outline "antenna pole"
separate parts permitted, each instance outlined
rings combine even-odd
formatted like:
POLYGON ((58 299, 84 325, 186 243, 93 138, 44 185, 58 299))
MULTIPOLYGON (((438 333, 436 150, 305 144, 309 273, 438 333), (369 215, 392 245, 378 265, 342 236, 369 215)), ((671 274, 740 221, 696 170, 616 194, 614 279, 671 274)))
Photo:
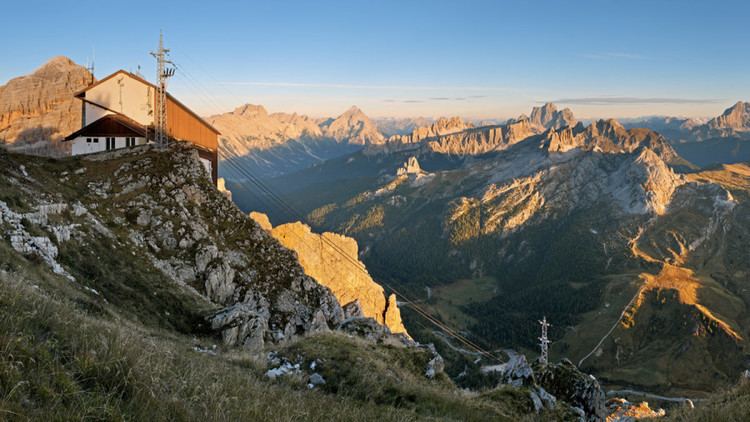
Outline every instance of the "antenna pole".
POLYGON ((546 315, 541 321, 537 321, 540 323, 542 330, 541 337, 539 337, 540 342, 541 354, 539 359, 541 363, 545 365, 548 364, 549 357, 548 354, 548 346, 550 342, 548 338, 548 327, 552 325, 546 321, 546 315))
POLYGON ((163 147, 168 144, 167 123, 167 94, 166 87, 168 78, 174 75, 175 68, 167 68, 166 64, 174 64, 166 58, 170 50, 164 48, 163 33, 160 32, 159 46, 156 52, 151 52, 151 55, 157 59, 157 82, 156 109, 154 116, 154 140, 159 147, 163 147))

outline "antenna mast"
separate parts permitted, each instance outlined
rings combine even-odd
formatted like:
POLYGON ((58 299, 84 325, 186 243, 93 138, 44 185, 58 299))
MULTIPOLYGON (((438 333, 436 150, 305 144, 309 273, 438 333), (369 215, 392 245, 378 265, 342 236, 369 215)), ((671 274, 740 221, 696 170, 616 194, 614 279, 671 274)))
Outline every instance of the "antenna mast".
POLYGON ((175 69, 166 67, 167 64, 174 64, 166 58, 170 50, 164 48, 163 37, 163 33, 160 32, 159 46, 157 52, 151 52, 151 55, 157 59, 157 85, 156 106, 156 112, 154 116, 154 121, 155 141, 158 146, 162 147, 166 146, 168 142, 167 125, 167 108, 166 110, 167 100, 166 87, 168 78, 174 75, 175 69))
POLYGON ((549 357, 548 356, 548 346, 550 342, 548 338, 548 327, 552 325, 546 321, 546 316, 539 322, 542 328, 542 332, 541 337, 539 337, 540 342, 541 354, 539 359, 542 364, 547 365, 549 357))
POLYGON ((94 77, 95 69, 95 50, 92 46, 92 56, 86 67, 91 77, 90 85, 91 84, 93 84, 95 80, 95 75, 94 77))

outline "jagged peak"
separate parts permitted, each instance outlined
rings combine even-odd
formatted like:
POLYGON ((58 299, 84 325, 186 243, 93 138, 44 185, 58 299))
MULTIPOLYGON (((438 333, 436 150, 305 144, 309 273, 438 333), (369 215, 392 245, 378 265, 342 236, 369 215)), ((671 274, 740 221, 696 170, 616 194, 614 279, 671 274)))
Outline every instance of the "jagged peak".
POLYGON ((268 114, 266 109, 261 105, 256 105, 248 103, 242 105, 238 107, 232 112, 233 114, 245 117, 250 117, 267 116, 268 114))
POLYGON ((365 113, 358 107, 356 105, 352 105, 343 113, 339 116, 339 118, 343 117, 354 116, 360 117, 361 116, 366 117, 365 113))
POLYGON ((541 106, 533 107, 530 118, 531 123, 536 126, 545 128, 556 127, 558 128, 573 125, 576 121, 572 111, 567 108, 559 110, 555 104, 550 102, 548 102, 541 106))

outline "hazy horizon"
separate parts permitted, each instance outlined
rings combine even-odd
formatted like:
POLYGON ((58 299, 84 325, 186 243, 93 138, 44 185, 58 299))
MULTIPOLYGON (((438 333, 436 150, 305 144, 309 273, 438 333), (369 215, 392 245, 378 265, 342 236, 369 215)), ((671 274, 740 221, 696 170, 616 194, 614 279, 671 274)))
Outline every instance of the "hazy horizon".
POLYGON ((589 1, 575 3, 470 1, 459 7, 451 2, 314 2, 291 1, 283 8, 261 2, 236 3, 132 2, 116 11, 123 24, 112 24, 112 9, 84 3, 66 4, 48 1, 7 4, 6 13, 17 18, 0 28, 5 43, 0 48, 5 63, 0 70, 0 81, 27 74, 53 56, 66 55, 82 65, 94 60, 99 79, 120 68, 135 71, 140 66, 145 77, 153 79, 153 59, 149 54, 156 46, 160 28, 179 70, 169 86, 174 95, 205 116, 228 111, 243 103, 261 104, 271 111, 296 112, 312 116, 336 116, 354 103, 372 117, 459 116, 476 119, 504 119, 528 113, 533 106, 549 101, 572 109, 578 118, 628 118, 657 115, 696 117, 715 116, 739 100, 750 99, 750 82, 745 74, 750 58, 744 53, 749 37, 742 20, 750 6, 737 0, 708 6, 703 2, 589 1), (80 22, 83 15, 91 24, 60 24, 64 22, 80 22), (34 21, 33 33, 26 27, 34 21))

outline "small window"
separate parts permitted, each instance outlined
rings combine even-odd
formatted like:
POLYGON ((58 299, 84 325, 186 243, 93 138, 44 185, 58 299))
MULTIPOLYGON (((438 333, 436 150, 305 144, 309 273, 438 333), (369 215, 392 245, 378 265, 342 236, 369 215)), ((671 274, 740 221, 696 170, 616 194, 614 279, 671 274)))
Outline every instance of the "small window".
POLYGON ((99 143, 99 138, 93 138, 93 142, 95 143, 99 143))
POLYGON ((87 138, 86 141, 87 143, 91 143, 92 142, 92 138, 87 138))

